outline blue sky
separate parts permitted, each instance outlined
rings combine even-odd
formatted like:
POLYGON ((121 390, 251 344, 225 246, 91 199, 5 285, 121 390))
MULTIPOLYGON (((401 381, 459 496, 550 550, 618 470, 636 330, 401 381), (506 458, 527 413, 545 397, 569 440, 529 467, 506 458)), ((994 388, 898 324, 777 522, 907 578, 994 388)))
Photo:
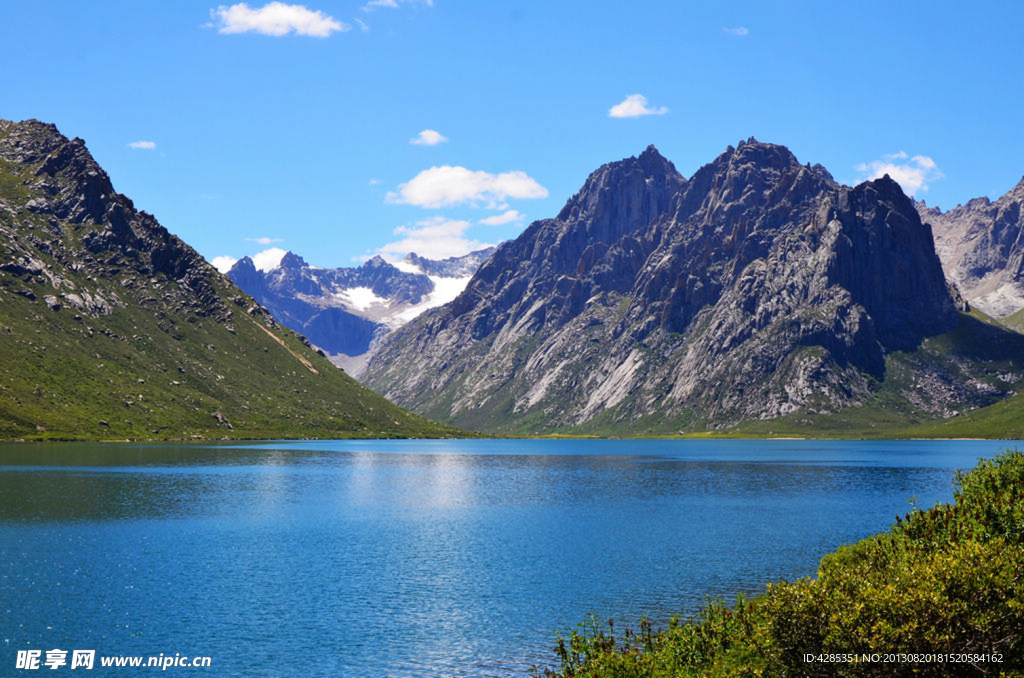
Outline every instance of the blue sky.
POLYGON ((274 246, 295 251, 317 266, 349 265, 378 251, 397 258, 410 248, 433 257, 516 236, 530 220, 553 216, 598 165, 639 153, 652 142, 688 177, 729 145, 750 136, 789 146, 802 162, 821 162, 842 182, 853 183, 887 169, 897 174, 908 191, 945 209, 978 195, 999 196, 1024 175, 1022 3, 767 2, 379 0, 375 3, 312 0, 301 6, 288 3, 118 2, 75 2, 5 3, 0 40, 0 118, 54 121, 65 135, 82 137, 121 191, 207 257, 252 255, 274 246))

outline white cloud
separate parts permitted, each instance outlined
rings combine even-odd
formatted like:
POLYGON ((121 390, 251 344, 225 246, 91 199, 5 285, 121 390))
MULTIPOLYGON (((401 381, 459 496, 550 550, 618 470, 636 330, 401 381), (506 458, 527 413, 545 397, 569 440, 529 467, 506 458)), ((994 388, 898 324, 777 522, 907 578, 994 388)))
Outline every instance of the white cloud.
POLYGON ((887 174, 900 185, 908 195, 915 196, 928 191, 931 182, 944 178, 944 175, 930 156, 916 155, 910 158, 907 153, 901 150, 897 153, 883 155, 883 159, 857 165, 854 169, 864 175, 862 180, 873 180, 887 174))
POLYGON ((394 234, 404 234, 419 237, 444 237, 463 234, 470 225, 470 221, 448 219, 439 215, 428 219, 416 222, 416 227, 400 226, 394 230, 394 234))
POLYGON ((470 221, 449 219, 438 216, 419 221, 413 226, 400 226, 394 230, 394 235, 404 236, 379 248, 376 252, 391 260, 399 260, 411 251, 427 258, 440 259, 462 255, 494 245, 466 237, 466 231, 471 225, 470 221))
POLYGON ((362 7, 362 10, 367 12, 372 11, 378 8, 385 8, 396 9, 402 4, 423 4, 429 7, 433 7, 433 0, 371 0, 362 7))
POLYGON ((517 222, 522 222, 525 218, 525 216, 516 210, 508 210, 502 214, 489 217, 479 220, 479 223, 485 225, 497 226, 517 222))
MULTIPOLYGON (((266 272, 272 271, 280 266, 280 262, 287 253, 284 249, 273 247, 262 251, 250 257, 256 269, 266 272)), ((222 255, 214 258, 210 263, 222 273, 227 273, 239 260, 229 255, 222 255)), ((265 244, 280 241, 275 239, 265 238, 249 239, 244 240, 265 244)))
POLYGON ((656 108, 649 106, 646 97, 640 94, 633 94, 627 96, 622 102, 609 109, 608 116, 614 118, 632 118, 650 115, 662 115, 668 113, 669 109, 663 106, 656 108))
POLYGON ((377 178, 373 178, 369 179, 368 183, 370 186, 374 186, 380 184, 381 180, 377 178))
POLYGON ((227 273, 234 265, 238 260, 235 258, 227 255, 215 257, 210 263, 221 273, 227 273))
POLYGON ((286 35, 293 32, 297 35, 324 38, 338 31, 348 31, 351 27, 318 10, 314 12, 303 5, 291 5, 276 1, 269 3, 258 9, 252 9, 244 2, 228 6, 222 5, 210 12, 220 34, 234 34, 252 32, 277 37, 286 35))
POLYGON ((448 138, 436 131, 431 129, 425 129, 419 133, 416 137, 412 138, 409 143, 415 145, 419 145, 432 146, 447 142, 448 138))
POLYGON ((275 247, 267 249, 256 254, 251 257, 256 268, 267 273, 279 267, 281 261, 287 252, 286 250, 275 247))
POLYGON ((723 28, 723 32, 730 35, 738 37, 745 37, 749 35, 749 29, 746 27, 741 26, 737 27, 729 27, 723 28))
POLYGON ((354 21, 359 25, 361 32, 369 32, 370 28, 368 24, 364 21, 358 18, 354 18, 354 21))
POLYGON ((482 171, 473 171, 464 167, 444 165, 423 170, 407 183, 400 184, 397 191, 387 193, 387 200, 392 203, 416 205, 429 208, 436 208, 467 203, 475 204, 483 202, 493 209, 505 209, 501 206, 507 198, 531 199, 548 197, 548 191, 535 180, 522 171, 512 171, 495 175, 482 171))
POLYGON ((139 140, 141 141, 135 141, 128 144, 129 147, 136 150, 154 150, 156 147, 156 143, 152 141, 139 140))
POLYGON ((283 242, 283 239, 278 238, 262 237, 257 238, 244 238, 245 241, 251 242, 255 242, 262 245, 267 245, 279 242, 283 242))

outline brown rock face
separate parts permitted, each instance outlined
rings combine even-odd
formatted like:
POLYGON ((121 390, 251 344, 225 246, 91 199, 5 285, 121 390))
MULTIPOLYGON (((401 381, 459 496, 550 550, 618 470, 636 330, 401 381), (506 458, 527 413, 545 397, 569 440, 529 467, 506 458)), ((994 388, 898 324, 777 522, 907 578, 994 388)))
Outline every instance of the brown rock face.
POLYGON ((402 405, 461 425, 499 431, 548 431, 582 426, 611 430, 647 418, 655 429, 717 427, 804 410, 831 411, 863 403, 886 375, 886 359, 891 352, 916 350, 924 338, 950 330, 959 320, 929 231, 897 184, 888 177, 853 188, 837 185, 823 168, 802 166, 787 148, 750 140, 725 152, 686 181, 655 149, 597 170, 554 219, 535 222, 516 240, 502 245, 458 299, 393 335, 369 365, 367 383, 402 405))

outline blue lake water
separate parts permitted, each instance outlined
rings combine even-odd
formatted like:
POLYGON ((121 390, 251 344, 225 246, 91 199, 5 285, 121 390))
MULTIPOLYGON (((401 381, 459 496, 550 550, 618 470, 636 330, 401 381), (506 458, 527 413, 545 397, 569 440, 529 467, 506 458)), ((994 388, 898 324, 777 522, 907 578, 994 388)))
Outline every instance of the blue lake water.
POLYGON ((631 626, 644 614, 663 624, 673 613, 693 614, 708 597, 758 592, 770 581, 814 575, 819 558, 837 547, 886 528, 914 495, 921 508, 952 499, 952 473, 1016 443, 979 441, 717 441, 492 440, 484 441, 334 441, 209 445, 0 445, 0 675, 15 674, 17 650, 93 649, 100 655, 210 655, 211 669, 168 670, 177 674, 232 676, 523 676, 531 665, 551 664, 555 629, 569 629, 590 613, 631 626))

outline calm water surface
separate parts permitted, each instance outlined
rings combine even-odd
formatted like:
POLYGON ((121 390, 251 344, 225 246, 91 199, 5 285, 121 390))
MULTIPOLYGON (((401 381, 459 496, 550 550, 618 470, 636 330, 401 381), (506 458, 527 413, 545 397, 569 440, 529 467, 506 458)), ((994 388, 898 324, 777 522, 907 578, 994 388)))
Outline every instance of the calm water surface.
MULTIPOLYGON (((571 628, 589 613, 633 625, 643 613, 662 623, 673 613, 693 613, 707 597, 760 591, 767 582, 813 575, 819 558, 838 546, 886 528, 914 495, 922 508, 952 498, 952 473, 1015 443, 971 441, 544 441, 265 442, 222 446, 84 444, 0 446, 0 675, 12 674, 19 649, 95 649, 98 655, 209 655, 212 669, 176 672, 224 676, 508 676, 552 661, 553 630, 571 628)), ((155 669, 120 669, 121 674, 155 669)))

